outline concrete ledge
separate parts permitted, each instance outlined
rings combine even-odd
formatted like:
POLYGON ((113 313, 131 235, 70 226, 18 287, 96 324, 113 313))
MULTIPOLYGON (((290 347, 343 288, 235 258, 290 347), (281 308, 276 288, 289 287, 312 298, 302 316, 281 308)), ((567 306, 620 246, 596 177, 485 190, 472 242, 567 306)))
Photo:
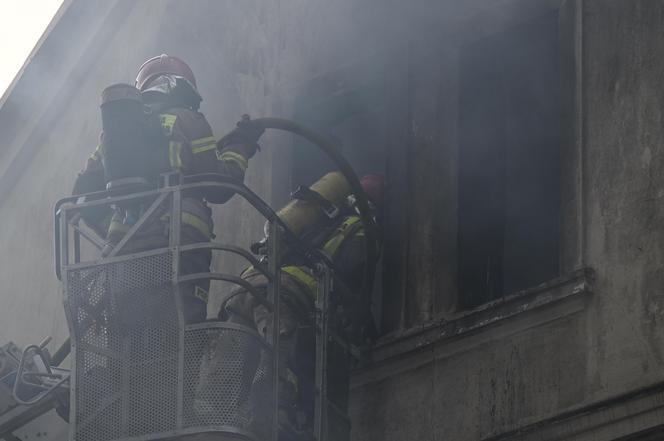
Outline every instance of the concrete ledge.
POLYGON ((458 312, 451 317, 387 336, 379 340, 367 354, 363 363, 354 373, 352 384, 355 388, 417 367, 432 361, 465 351, 491 340, 501 339, 513 334, 583 311, 592 292, 593 271, 588 268, 584 268, 538 286, 481 306, 472 310, 458 312))
POLYGON ((659 383, 654 385, 588 405, 577 407, 551 418, 496 436, 482 440, 484 441, 634 441, 659 440, 664 439, 664 383, 659 383))

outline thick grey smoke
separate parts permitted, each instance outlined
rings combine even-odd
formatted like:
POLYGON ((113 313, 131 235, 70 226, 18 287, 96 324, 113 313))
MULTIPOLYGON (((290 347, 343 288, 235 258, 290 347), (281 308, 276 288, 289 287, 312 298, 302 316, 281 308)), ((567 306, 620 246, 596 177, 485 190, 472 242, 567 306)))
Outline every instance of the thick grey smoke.
MULTIPOLYGON (((386 172, 390 185, 385 223, 385 285, 395 290, 384 309, 386 328, 397 326, 403 315, 401 291, 412 292, 404 314, 414 320, 429 318, 445 309, 447 300, 432 298, 431 292, 454 292, 456 251, 457 160, 464 128, 459 120, 460 80, 470 78, 462 66, 463 54, 473 43, 546 13, 547 2, 421 1, 407 2, 290 0, 281 2, 198 0, 190 2, 153 0, 104 2, 96 1, 73 1, 0 109, 0 165, 5 172, 0 179, 0 200, 4 212, 30 221, 8 233, 8 245, 30 257, 38 278, 9 290, 41 293, 22 305, 14 301, 6 313, 14 317, 33 316, 34 305, 50 294, 58 304, 57 286, 52 278, 51 237, 50 208, 56 199, 69 193, 76 172, 96 145, 99 128, 99 92, 110 83, 132 81, 138 66, 147 58, 164 52, 180 56, 194 68, 203 100, 202 109, 219 137, 229 131, 242 114, 294 118, 336 141, 359 173, 386 172), (38 233, 20 241, 10 236, 27 228, 38 233), (416 277, 418 270, 432 276, 416 277)), ((268 133, 263 140, 263 150, 251 161, 246 183, 276 207, 286 202, 290 190, 300 184, 309 184, 332 166, 314 147, 289 136, 268 133)), ((217 238, 246 246, 261 237, 263 220, 238 199, 215 210, 217 238)), ((246 265, 234 260, 218 260, 215 266, 236 274, 246 265)), ((9 320, 16 329, 11 338, 22 341, 39 339, 18 336, 21 323, 9 320)), ((4 278, 9 279, 15 263, 6 257, 4 278)), ((66 333, 62 323, 49 326, 58 336, 66 333)), ((525 108, 537 107, 535 102, 523 102, 525 108)), ((478 126, 471 129, 481 133, 488 127, 478 126)), ((48 328, 35 333, 52 333, 48 328)))

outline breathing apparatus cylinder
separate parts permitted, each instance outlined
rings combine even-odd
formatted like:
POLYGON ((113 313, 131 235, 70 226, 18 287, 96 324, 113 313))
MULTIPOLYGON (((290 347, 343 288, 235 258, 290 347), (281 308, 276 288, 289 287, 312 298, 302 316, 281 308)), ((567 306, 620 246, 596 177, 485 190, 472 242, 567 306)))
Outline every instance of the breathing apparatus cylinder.
POLYGON ((141 177, 149 180, 154 178, 168 169, 167 142, 166 136, 162 132, 161 126, 158 116, 151 114, 149 108, 145 106, 140 91, 132 85, 119 83, 112 85, 104 89, 102 93, 101 106, 102 126, 103 130, 101 156, 107 182, 133 177, 141 177))
MULTIPOLYGON (((278 215, 294 234, 299 236, 310 230, 321 222, 325 220, 326 214, 320 205, 314 202, 298 199, 294 199, 277 212, 278 215)), ((323 198, 336 206, 342 205, 351 193, 351 188, 348 182, 341 172, 332 172, 325 175, 312 185, 309 189, 319 194, 323 198)))

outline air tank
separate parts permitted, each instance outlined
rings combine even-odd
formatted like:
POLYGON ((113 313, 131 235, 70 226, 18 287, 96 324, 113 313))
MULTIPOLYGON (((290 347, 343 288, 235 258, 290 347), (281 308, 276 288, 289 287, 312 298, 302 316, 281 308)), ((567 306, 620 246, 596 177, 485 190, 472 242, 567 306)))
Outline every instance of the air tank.
MULTIPOLYGON (((278 211, 278 215, 294 234, 299 235, 318 224, 325 219, 326 215, 319 204, 312 202, 298 199, 294 199, 278 211)), ((342 205, 351 193, 351 187, 341 172, 330 172, 311 185, 310 189, 318 194, 328 201, 337 206, 342 205)))

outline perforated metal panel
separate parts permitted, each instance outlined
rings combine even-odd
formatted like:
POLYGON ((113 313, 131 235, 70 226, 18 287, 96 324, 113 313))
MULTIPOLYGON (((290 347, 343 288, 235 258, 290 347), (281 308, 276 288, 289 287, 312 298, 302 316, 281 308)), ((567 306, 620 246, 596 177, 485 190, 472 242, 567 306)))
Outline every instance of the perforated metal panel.
POLYGON ((135 439, 157 439, 195 432, 222 432, 238 435, 246 439, 267 439, 271 425, 272 407, 271 352, 260 336, 249 329, 217 322, 211 322, 185 327, 178 317, 173 284, 172 257, 170 252, 98 265, 66 271, 68 316, 72 322, 73 354, 76 362, 72 385, 73 414, 71 420, 74 441, 109 441, 135 439))
POLYGON ((269 433, 272 421, 271 401, 272 381, 270 374, 272 363, 271 353, 258 335, 247 330, 224 327, 212 328, 211 324, 203 326, 197 325, 186 331, 185 344, 184 428, 199 427, 218 427, 229 426, 255 434, 269 433))
POLYGON ((74 384, 75 413, 74 418, 74 438, 78 441, 104 441, 176 430, 179 338, 178 321, 172 284, 172 258, 169 252, 67 272, 69 317, 74 320, 76 370, 74 384))

